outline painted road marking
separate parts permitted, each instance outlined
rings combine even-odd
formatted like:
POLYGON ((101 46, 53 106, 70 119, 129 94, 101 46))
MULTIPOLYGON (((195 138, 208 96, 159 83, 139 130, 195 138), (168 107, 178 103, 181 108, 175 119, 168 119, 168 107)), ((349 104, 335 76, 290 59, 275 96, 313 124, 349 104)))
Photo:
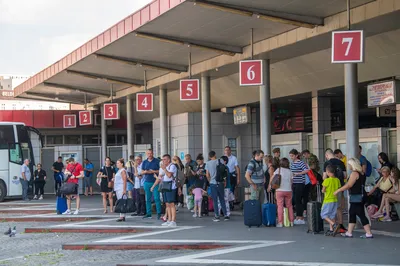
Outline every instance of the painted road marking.
MULTIPOLYGON (((50 227, 56 227, 73 228, 77 228, 81 227, 86 228, 129 228, 148 229, 160 229, 160 230, 164 229, 168 229, 168 227, 163 227, 159 225, 85 225, 61 224, 57 224, 59 225, 54 225, 50 227)), ((202 228, 202 226, 177 226, 177 228, 184 228, 191 229, 202 228)), ((99 222, 99 220, 95 220, 98 222, 99 222)), ((101 221, 106 221, 104 220, 100 220, 101 221)))
MULTIPOLYGON (((379 235, 393 237, 400 238, 400 233, 397 233, 385 231, 376 230, 372 230, 372 233, 375 235, 379 235)), ((361 229, 357 230, 354 231, 358 232, 362 232, 364 233, 365 231, 361 229)))

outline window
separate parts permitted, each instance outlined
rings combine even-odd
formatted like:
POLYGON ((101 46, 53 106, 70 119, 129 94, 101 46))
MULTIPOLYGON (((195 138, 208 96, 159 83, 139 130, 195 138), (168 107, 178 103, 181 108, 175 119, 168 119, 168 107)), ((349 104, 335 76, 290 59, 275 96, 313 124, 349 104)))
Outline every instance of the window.
POLYGON ((108 135, 107 138, 107 144, 110 145, 116 145, 116 136, 114 135, 108 135))
POLYGON ((228 138, 228 145, 231 149, 233 155, 236 156, 237 156, 237 139, 235 138, 228 138))
POLYGON ((117 145, 122 145, 127 144, 127 135, 117 135, 117 145))
POLYGON ((82 136, 83 140, 83 144, 94 144, 98 145, 99 143, 99 139, 98 135, 84 135, 82 136))
POLYGON ((135 144, 143 144, 142 141, 142 134, 138 133, 136 134, 135 135, 136 140, 135 144))
POLYGON ((81 136, 79 135, 65 135, 65 144, 76 144, 80 145, 81 143, 81 136))
POLYGON ((63 136, 61 135, 48 135, 47 138, 47 143, 45 144, 49 145, 52 145, 63 144, 63 136))
POLYGON ((9 160, 10 162, 22 165, 23 161, 22 154, 21 146, 17 143, 11 145, 9 151, 9 160))
POLYGON ((15 143, 13 126, 11 125, 1 125, 0 128, 0 149, 8 149, 9 142, 10 143, 15 143))

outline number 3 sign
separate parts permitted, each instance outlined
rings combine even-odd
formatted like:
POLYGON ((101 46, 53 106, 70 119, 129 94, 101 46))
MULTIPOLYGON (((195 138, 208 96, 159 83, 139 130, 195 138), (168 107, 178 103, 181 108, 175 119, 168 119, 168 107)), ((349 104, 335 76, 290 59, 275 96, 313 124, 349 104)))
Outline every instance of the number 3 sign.
POLYGON ((355 30, 353 31, 340 31, 332 32, 332 63, 358 63, 363 62, 364 52, 364 45, 363 30, 355 30))
POLYGON ((180 80, 180 100, 182 101, 195 100, 199 100, 199 79, 186 79, 184 80, 180 80))
POLYGON ((104 110, 103 115, 104 120, 118 120, 119 118, 119 104, 117 103, 108 103, 103 105, 104 110))
POLYGON ((153 94, 151 93, 137 93, 136 96, 136 111, 141 112, 149 112, 153 111, 153 94))
POLYGON ((239 73, 240 77, 240 86, 246 86, 263 85, 263 61, 261 60, 247 60, 243 61, 240 61, 240 69, 239 73))

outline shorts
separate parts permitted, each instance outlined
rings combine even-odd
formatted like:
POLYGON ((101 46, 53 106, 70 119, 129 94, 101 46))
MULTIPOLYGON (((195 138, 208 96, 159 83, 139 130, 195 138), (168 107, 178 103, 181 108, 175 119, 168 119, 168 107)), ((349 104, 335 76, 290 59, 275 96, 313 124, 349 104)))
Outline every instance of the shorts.
POLYGON ((134 186, 131 182, 127 182, 127 191, 133 191, 134 187, 134 186))
POLYGON ((338 205, 338 203, 336 202, 330 202, 332 203, 327 203, 323 204, 321 211, 321 218, 323 219, 328 218, 332 220, 335 219, 337 211, 338 205))
POLYGON ((163 201, 166 203, 175 203, 176 199, 176 189, 173 189, 169 192, 164 192, 163 195, 163 201))
POLYGON ((202 203, 202 198, 198 199, 195 199, 195 205, 198 205, 196 206, 201 207, 202 203))
POLYGON ((83 180, 84 188, 87 188, 92 187, 92 176, 88 177, 85 176, 83 180))

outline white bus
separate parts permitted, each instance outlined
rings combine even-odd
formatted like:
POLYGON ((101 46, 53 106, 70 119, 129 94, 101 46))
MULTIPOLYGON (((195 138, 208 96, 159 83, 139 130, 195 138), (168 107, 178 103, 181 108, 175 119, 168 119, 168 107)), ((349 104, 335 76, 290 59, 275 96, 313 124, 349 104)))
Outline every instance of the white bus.
POLYGON ((25 125, 26 124, 15 122, 0 122, 0 202, 7 198, 18 197, 22 197, 22 187, 20 183, 21 171, 21 166, 26 158, 31 161, 30 165, 30 169, 33 174, 35 163, 35 158, 39 158, 40 150, 42 144, 40 132, 36 129, 25 125))

